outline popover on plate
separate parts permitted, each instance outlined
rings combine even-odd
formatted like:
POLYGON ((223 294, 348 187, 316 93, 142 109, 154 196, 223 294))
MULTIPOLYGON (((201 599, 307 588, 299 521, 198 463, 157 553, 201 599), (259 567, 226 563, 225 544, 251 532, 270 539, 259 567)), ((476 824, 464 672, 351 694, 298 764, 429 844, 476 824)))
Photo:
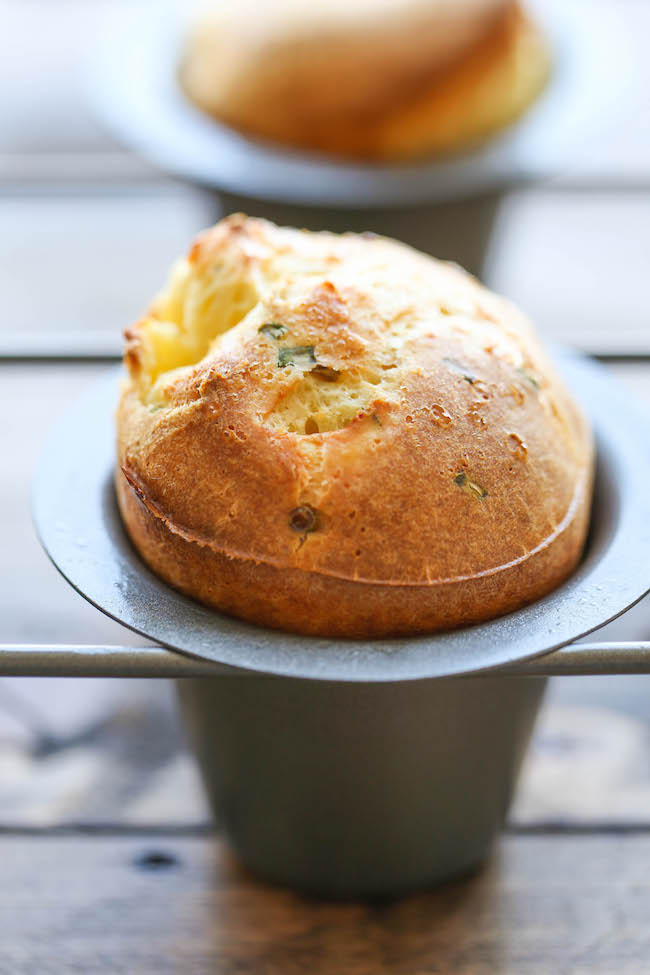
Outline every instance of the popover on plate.
POLYGON ((483 621, 512 610, 548 593, 572 572, 580 557, 588 525, 594 454, 589 426, 546 357, 527 319, 511 303, 487 290, 457 266, 435 260, 397 242, 372 235, 310 233, 235 214, 199 236, 143 319, 126 331, 125 376, 117 415, 118 437, 117 493, 124 522, 137 551, 156 574, 178 589, 216 609, 256 623, 308 634, 360 638, 423 633, 483 621))
POLYGON ((513 0, 317 0, 303 4, 290 0, 207 0, 189 33, 179 70, 179 80, 187 96, 202 110, 239 131, 284 145, 358 159, 386 161, 447 154, 475 145, 522 115, 544 86, 550 71, 551 57, 546 39, 521 5, 513 0))

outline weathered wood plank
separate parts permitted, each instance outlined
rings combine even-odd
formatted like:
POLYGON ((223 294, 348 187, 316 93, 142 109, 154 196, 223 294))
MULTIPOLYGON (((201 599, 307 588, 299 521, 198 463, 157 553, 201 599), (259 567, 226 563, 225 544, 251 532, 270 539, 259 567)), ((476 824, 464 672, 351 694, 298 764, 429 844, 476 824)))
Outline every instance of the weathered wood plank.
POLYGON ((344 972, 353 975, 530 975, 635 975, 648 970, 650 955, 650 907, 650 836, 506 837, 486 868, 471 878, 428 892, 381 904, 323 902, 258 882, 239 867, 219 842, 209 838, 151 837, 31 837, 7 835, 0 837, 3 882, 0 888, 0 972, 10 975, 128 972, 133 975, 261 975, 344 972))

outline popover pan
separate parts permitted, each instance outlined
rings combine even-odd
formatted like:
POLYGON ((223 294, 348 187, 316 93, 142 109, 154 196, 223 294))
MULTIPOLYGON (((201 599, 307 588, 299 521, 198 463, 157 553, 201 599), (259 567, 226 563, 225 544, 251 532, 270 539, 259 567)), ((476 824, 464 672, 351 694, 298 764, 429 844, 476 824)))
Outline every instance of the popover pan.
POLYGON ((178 593, 156 577, 141 561, 122 527, 113 488, 114 452, 114 417, 119 371, 114 371, 92 388, 56 428, 42 455, 34 478, 33 509, 36 527, 43 546, 57 568, 78 592, 112 618, 163 646, 234 669, 269 675, 310 679, 370 682, 423 679, 472 673, 523 661, 571 643, 623 613, 650 589, 650 456, 647 446, 648 418, 599 364, 564 351, 553 357, 571 390, 591 419, 597 439, 597 472, 593 515, 585 556, 574 575, 551 594, 522 609, 486 623, 428 636, 362 641, 308 637, 262 628, 218 613, 178 593))
POLYGON ((566 646, 624 612, 650 589, 650 457, 647 447, 647 418, 600 366, 565 351, 554 356, 565 380, 592 420, 597 440, 598 462, 592 524, 584 559, 575 574, 553 593, 531 605, 494 621, 433 636, 371 641, 328 640, 263 629, 213 612, 169 588, 143 565, 122 528, 113 491, 114 419, 118 374, 112 371, 57 427, 42 456, 34 481, 33 509, 37 530, 50 558, 72 586, 105 613, 158 644, 153 647, 0 647, 0 673, 177 677, 183 713, 217 820, 242 860, 261 876, 327 896, 389 895, 437 883, 475 867, 486 856, 505 816, 549 673, 650 672, 650 644, 566 646))

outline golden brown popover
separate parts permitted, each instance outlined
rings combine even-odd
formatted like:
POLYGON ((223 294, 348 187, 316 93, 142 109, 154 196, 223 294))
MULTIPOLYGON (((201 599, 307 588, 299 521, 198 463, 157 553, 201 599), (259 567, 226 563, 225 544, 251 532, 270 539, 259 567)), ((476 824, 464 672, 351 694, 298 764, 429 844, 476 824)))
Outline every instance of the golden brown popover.
POLYGON ((461 270, 391 240, 371 235, 308 233, 235 214, 199 236, 146 316, 126 332, 126 377, 118 410, 118 495, 124 522, 137 549, 152 569, 173 586, 219 610, 261 624, 309 634, 360 637, 423 633, 489 619, 543 596, 567 577, 579 561, 587 527, 592 485, 592 444, 588 425, 543 352, 527 319, 514 307, 461 270))
POLYGON ((286 145, 360 159, 395 160, 449 153, 476 144, 518 117, 541 90, 549 74, 550 57, 546 39, 515 0, 316 0, 303 4, 290 0, 218 0, 211 0, 191 33, 179 71, 180 81, 190 99, 210 115, 243 132, 286 145))

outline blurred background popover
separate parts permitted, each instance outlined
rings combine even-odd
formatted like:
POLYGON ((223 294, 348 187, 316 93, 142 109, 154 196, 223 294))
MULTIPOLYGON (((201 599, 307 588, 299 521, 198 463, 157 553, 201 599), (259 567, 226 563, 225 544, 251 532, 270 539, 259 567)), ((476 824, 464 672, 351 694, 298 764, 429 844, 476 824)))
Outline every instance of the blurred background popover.
POLYGON ((550 71, 550 55, 545 39, 519 3, 508 0, 324 0, 300 4, 292 0, 272 0, 262 4, 249 0, 210 0, 195 19, 180 68, 180 81, 191 100, 210 115, 245 133, 288 146, 359 159, 392 160, 441 155, 473 146, 518 117, 541 90, 550 71))
POLYGON ((359 637, 426 632, 492 618, 542 596, 568 576, 580 557, 588 522, 592 475, 592 445, 587 423, 554 373, 524 315, 461 270, 393 241, 371 235, 307 233, 234 214, 200 235, 144 318, 127 331, 127 375, 118 412, 119 449, 117 484, 122 514, 135 545, 151 567, 172 585, 218 609, 264 625, 307 633, 359 637))

